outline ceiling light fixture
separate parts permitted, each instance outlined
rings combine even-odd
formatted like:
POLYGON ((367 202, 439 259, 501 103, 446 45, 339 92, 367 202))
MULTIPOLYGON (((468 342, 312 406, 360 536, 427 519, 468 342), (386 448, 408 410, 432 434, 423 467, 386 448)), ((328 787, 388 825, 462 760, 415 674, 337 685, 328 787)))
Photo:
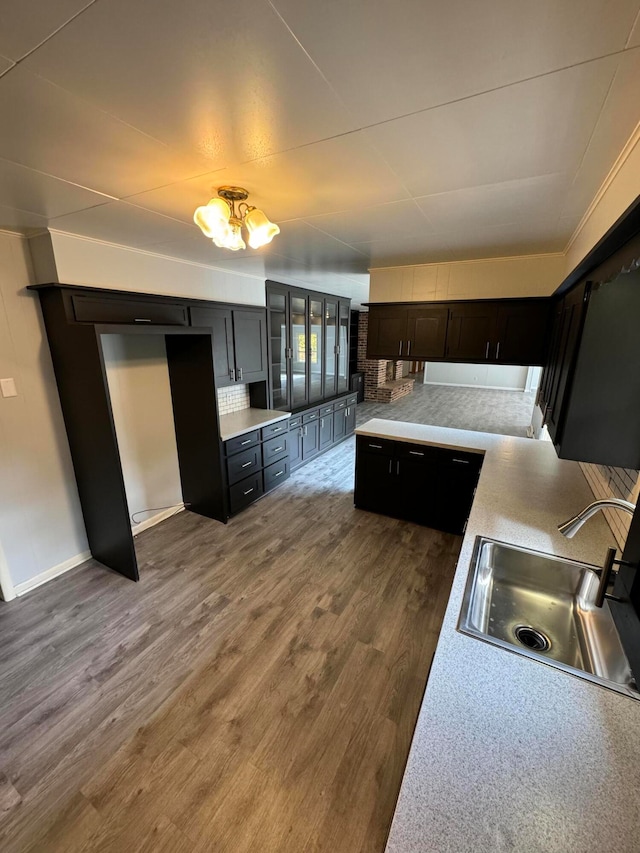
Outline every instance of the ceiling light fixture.
POLYGON ((218 195, 210 200, 207 205, 198 207, 194 214, 194 221, 200 228, 206 237, 211 238, 216 246, 234 251, 247 248, 242 233, 242 225, 248 233, 248 243, 251 248, 256 249, 269 243, 280 231, 278 226, 270 221, 263 211, 246 203, 248 192, 241 187, 223 186, 217 190, 218 195))

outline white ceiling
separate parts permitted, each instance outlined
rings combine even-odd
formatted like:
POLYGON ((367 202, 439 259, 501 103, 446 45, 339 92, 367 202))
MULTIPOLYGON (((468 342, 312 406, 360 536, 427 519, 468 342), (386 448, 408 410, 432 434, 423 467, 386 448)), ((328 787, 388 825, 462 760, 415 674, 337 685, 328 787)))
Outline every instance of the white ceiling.
POLYGON ((236 0, 2 0, 0 20, 0 228, 32 234, 46 227, 250 274, 296 281, 362 298, 370 267, 562 250, 640 118, 640 0, 448 0, 447 4, 418 0, 236 0), (230 183, 246 186, 254 203, 280 224, 282 233, 265 250, 231 253, 208 242, 192 222, 194 207, 206 203, 216 186, 230 183))

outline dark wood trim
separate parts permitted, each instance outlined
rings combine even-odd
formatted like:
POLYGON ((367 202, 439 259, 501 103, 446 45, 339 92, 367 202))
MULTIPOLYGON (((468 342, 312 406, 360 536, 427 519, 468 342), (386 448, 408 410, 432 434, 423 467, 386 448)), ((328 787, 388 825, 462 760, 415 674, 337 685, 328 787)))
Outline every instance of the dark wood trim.
POLYGON ((502 304, 507 303, 529 302, 534 301, 544 302, 550 300, 552 296, 532 296, 530 297, 493 297, 473 299, 462 299, 454 300, 450 299, 440 300, 407 301, 399 302, 370 302, 362 303, 363 307, 391 306, 401 308, 417 308, 423 305, 427 306, 440 307, 451 305, 458 305, 473 304, 481 302, 502 304))

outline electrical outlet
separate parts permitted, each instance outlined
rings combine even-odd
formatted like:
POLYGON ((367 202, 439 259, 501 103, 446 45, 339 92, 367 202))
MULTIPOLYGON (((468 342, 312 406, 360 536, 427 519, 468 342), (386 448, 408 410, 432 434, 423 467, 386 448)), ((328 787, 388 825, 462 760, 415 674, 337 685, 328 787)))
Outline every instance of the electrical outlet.
POLYGON ((5 378, 0 380, 0 389, 3 397, 7 398, 12 397, 16 397, 18 393, 16 387, 14 378, 5 378))

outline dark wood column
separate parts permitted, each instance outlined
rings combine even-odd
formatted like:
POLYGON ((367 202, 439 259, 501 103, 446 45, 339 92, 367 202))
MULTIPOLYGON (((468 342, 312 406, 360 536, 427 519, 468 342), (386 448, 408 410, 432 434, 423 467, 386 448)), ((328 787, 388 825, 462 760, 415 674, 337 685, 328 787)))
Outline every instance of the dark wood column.
POLYGON ((210 329, 180 329, 165 336, 183 499, 189 510, 207 517, 226 522, 228 514, 226 506, 226 485, 223 481, 222 444, 220 440, 214 372, 212 333, 210 329))
POLYGON ((72 323, 68 321, 61 290, 49 289, 39 291, 53 364, 91 553, 97 560, 128 578, 137 581, 139 576, 118 447, 101 346, 99 328, 91 324, 72 323))

